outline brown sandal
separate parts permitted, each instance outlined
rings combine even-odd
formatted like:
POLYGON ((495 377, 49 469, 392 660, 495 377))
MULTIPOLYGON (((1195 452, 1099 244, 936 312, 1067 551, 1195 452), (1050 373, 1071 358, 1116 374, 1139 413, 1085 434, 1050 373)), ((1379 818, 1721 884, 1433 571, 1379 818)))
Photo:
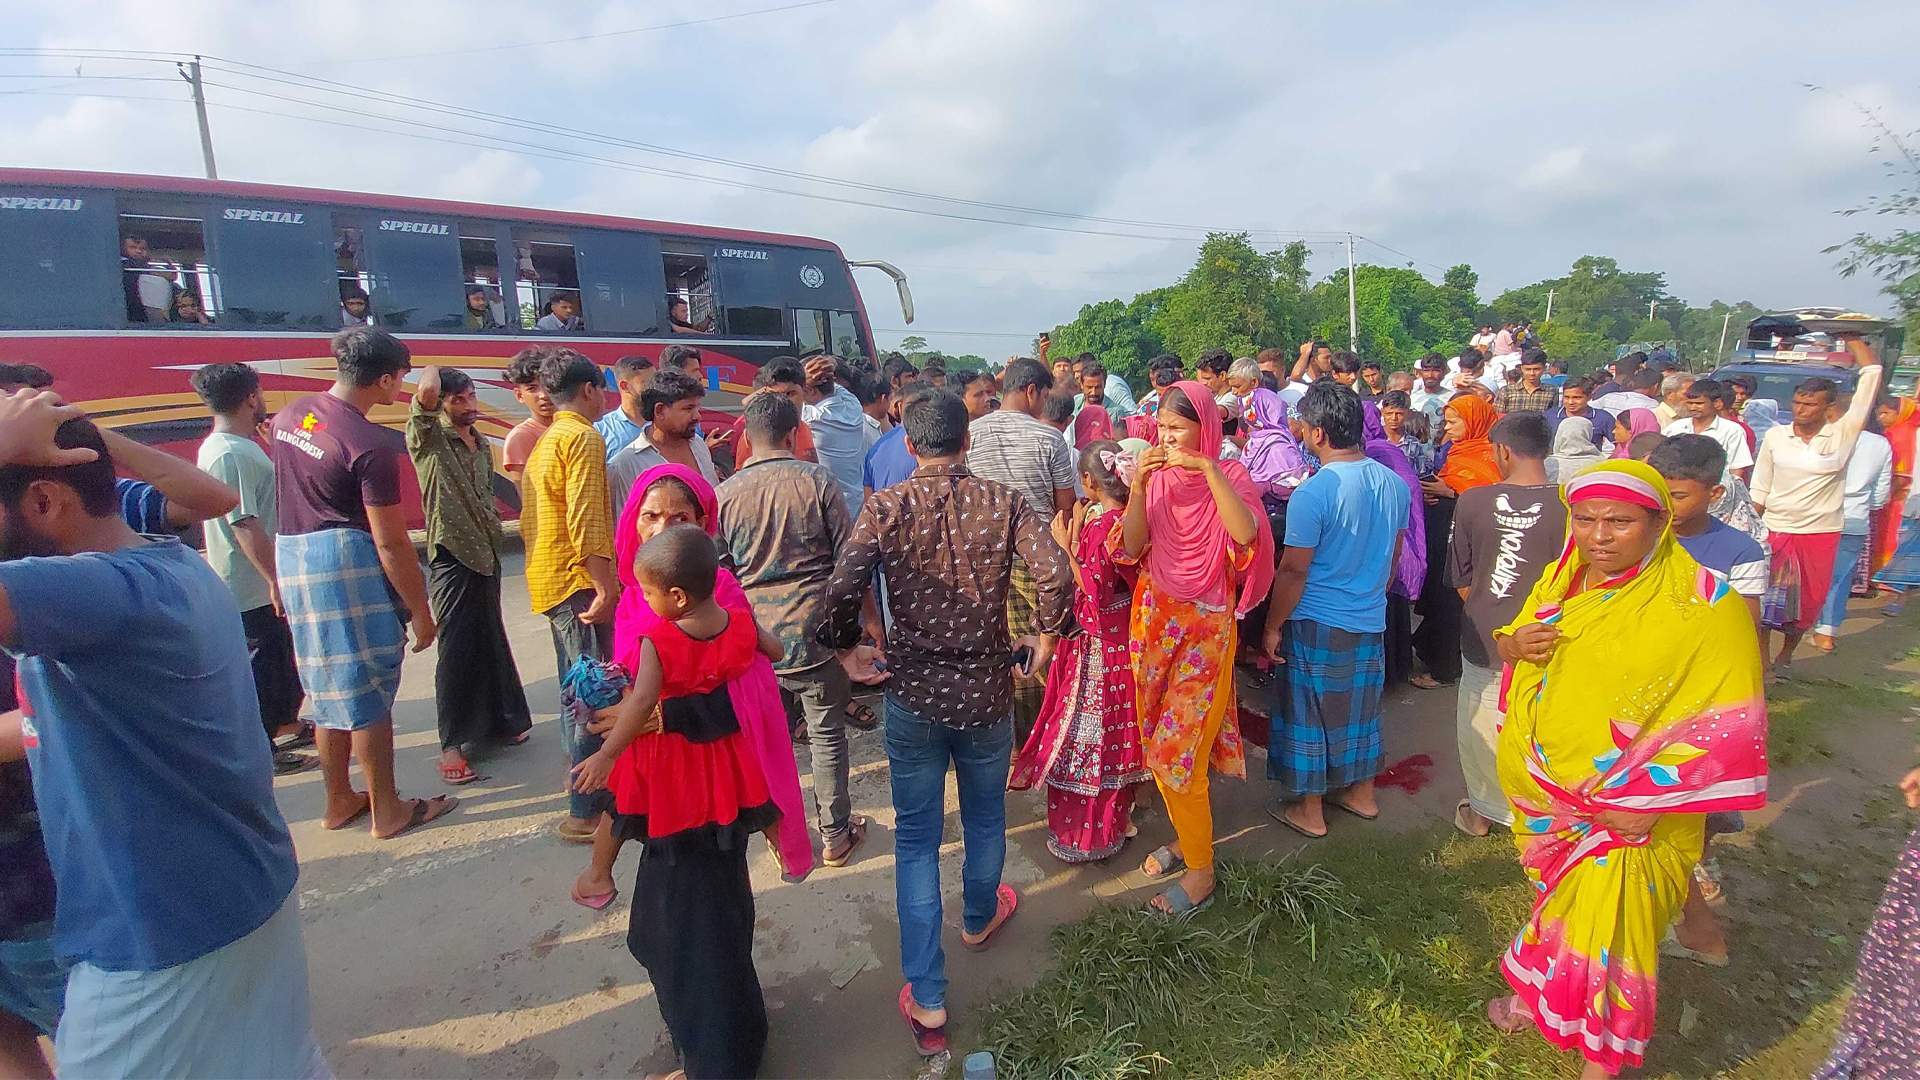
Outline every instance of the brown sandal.
POLYGON ((836 855, 831 847, 823 850, 821 861, 823 865, 836 868, 846 866, 851 860, 852 854, 866 838, 870 821, 862 815, 854 814, 849 816, 849 828, 846 834, 846 844, 836 855))

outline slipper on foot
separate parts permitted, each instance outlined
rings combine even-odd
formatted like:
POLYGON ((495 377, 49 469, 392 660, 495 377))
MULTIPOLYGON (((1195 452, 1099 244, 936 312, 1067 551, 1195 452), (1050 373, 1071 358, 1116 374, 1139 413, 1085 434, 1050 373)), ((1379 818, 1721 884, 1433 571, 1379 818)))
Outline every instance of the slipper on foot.
POLYGON ((589 844, 593 842, 596 828, 588 828, 583 831, 573 825, 571 819, 563 819, 555 829, 562 839, 572 843, 589 844))
POLYGON ((1731 960, 1729 955, 1707 953, 1689 948, 1680 943, 1670 927, 1668 933, 1659 945, 1659 954, 1672 958, 1688 960, 1706 966, 1716 968, 1725 968, 1730 966, 1731 960))
POLYGON ((1182 918, 1202 912, 1210 906, 1215 896, 1212 892, 1196 903, 1185 890, 1182 882, 1176 882, 1158 895, 1168 904, 1169 910, 1164 911, 1149 904, 1148 909, 1151 914, 1182 918))
POLYGON ((1322 803, 1366 821, 1378 820, 1379 814, 1377 810, 1371 814, 1365 813, 1339 800, 1328 798, 1324 798, 1322 803))
POLYGON ((1286 809, 1294 804, 1277 799, 1270 802, 1266 809, 1269 816, 1284 826, 1304 837, 1315 840, 1323 839, 1329 834, 1325 832, 1314 833, 1293 821, 1286 813, 1286 809))
POLYGON ((837 854, 830 848, 822 853, 821 861, 825 866, 837 868, 846 866, 850 862, 853 853, 865 839, 868 833, 869 821, 862 815, 854 814, 849 817, 849 829, 846 835, 847 842, 845 847, 839 849, 837 854))
POLYGON ((452 786, 462 786, 479 781, 486 778, 472 770, 470 763, 464 761, 457 767, 440 764, 438 768, 444 782, 452 786))
POLYGON ((932 1057, 948 1050, 948 1043, 945 1024, 933 1028, 922 1024, 914 1018, 911 1011, 915 1003, 912 997, 911 984, 904 985, 899 996, 899 1011, 908 1024, 918 1052, 922 1057, 932 1057))
POLYGON ((1186 866, 1183 859, 1173 855, 1169 846, 1163 845, 1148 855, 1148 859, 1158 864, 1162 869, 1157 873, 1148 870, 1144 860, 1140 870, 1150 879, 1156 880, 1164 878, 1176 873, 1184 872, 1186 866))
POLYGON ((996 914, 983 933, 977 940, 969 940, 969 936, 963 931, 961 942, 964 947, 973 952, 984 952, 989 948, 994 934, 1005 926, 1018 909, 1019 895, 1010 885, 1003 884, 998 887, 996 894, 997 906, 996 914))
POLYGON ((384 836, 375 835, 377 839, 388 840, 394 839, 422 826, 447 815, 459 805, 459 800, 451 796, 438 796, 428 799, 412 799, 412 810, 408 821, 398 830, 384 836))
POLYGON ((1454 817, 1454 824, 1457 830, 1470 837, 1477 838, 1485 838, 1491 830, 1490 826, 1484 831, 1474 832, 1467 824, 1467 815, 1471 810, 1471 801, 1462 799, 1457 805, 1454 817))
POLYGON ((337 823, 329 824, 323 823, 323 827, 330 831, 338 831, 351 825, 369 813, 371 805, 370 796, 365 793, 359 793, 362 797, 362 801, 358 808, 346 818, 337 823))
POLYGON ((572 901, 591 910, 600 911, 611 905, 617 898, 619 891, 617 887, 604 894, 592 895, 584 895, 580 892, 577 883, 570 893, 572 901))

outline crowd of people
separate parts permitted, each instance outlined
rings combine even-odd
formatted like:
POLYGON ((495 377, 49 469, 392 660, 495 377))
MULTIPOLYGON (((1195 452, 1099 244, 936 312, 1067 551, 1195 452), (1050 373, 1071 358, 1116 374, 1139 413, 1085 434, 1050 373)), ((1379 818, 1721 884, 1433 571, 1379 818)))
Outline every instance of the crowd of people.
MULTIPOLYGON (((1392 687, 1454 694, 1462 778, 1454 826, 1473 837, 1508 829, 1538 899, 1500 964, 1514 993, 1487 1003, 1489 1021, 1582 1052, 1594 1077, 1639 1064, 1652 1033, 1660 956, 1726 964, 1709 840, 1767 801, 1765 679, 1782 677, 1804 638, 1830 652, 1849 595, 1920 586, 1920 506, 1908 506, 1920 420, 1910 399, 1876 407, 1882 367, 1857 339, 1851 394, 1824 377, 1797 386, 1787 418, 1750 383, 1699 377, 1635 352, 1600 377, 1570 377, 1519 324, 1401 373, 1311 340, 1294 355, 1154 357, 1143 395, 1092 356, 1013 358, 997 373, 806 355, 762 365, 735 424, 713 424, 696 349, 621 358, 611 372, 566 347, 527 348, 504 372, 529 414, 499 450, 521 497, 527 597, 551 631, 568 776, 558 837, 588 849, 570 899, 598 912, 618 900, 617 855, 638 846, 628 931, 688 1077, 755 1076, 768 1039, 746 852, 759 833, 790 882, 855 860, 870 822, 851 805, 848 731, 881 728, 891 790, 903 1021, 922 1055, 948 1049, 940 857, 949 769, 959 791, 963 947, 986 950, 1022 900, 1004 880, 1008 790, 1044 788, 1048 850, 1069 865, 1115 858, 1158 807, 1173 837, 1142 858, 1153 918, 1185 918, 1212 905, 1217 888, 1211 779, 1246 776, 1249 743, 1264 746, 1272 819, 1310 842, 1381 814, 1382 700, 1392 687), (1238 703, 1247 688, 1266 701, 1264 730, 1244 725, 1238 703), (808 747, 812 812, 803 799, 795 742, 808 747), (856 685, 883 693, 882 716, 854 698, 856 685)), ((52 1036, 62 1075, 325 1076, 310 1028, 292 846, 271 790, 274 774, 320 768, 326 826, 393 838, 457 811, 453 795, 404 798, 394 784, 392 707, 405 657, 435 645, 440 777, 453 787, 478 781, 470 754, 527 742, 534 725, 502 609, 505 536, 473 378, 454 368, 414 370, 407 346, 383 330, 354 324, 333 338, 338 381, 268 416, 258 376, 245 364, 208 364, 192 380, 214 421, 194 467, 96 427, 21 367, 0 368, 0 642, 20 666, 0 689, 0 1067, 49 1076, 36 1037, 52 1036), (410 460, 425 500, 425 560, 408 537, 400 470, 410 460), (404 436, 367 418, 398 400, 415 378, 404 436), (170 534, 203 521, 204 558, 170 534)), ((1900 1009, 1920 878, 1908 867, 1877 966, 1883 992, 1858 996, 1833 1067, 1859 1077, 1913 1052, 1916 1020, 1900 1009)))

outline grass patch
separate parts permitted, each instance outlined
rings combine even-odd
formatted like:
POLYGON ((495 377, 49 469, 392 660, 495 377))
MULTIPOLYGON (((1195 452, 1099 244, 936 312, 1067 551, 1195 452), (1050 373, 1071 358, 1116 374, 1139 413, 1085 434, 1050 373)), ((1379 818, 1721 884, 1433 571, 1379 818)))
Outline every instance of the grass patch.
MULTIPOLYGON (((1183 922, 1155 920, 1135 907, 1108 907, 1054 932, 1054 968, 1036 985, 993 1006, 986 1033, 1004 1077, 1120 1080, 1129 1077, 1307 1078, 1442 1077, 1465 1079, 1574 1076, 1580 1064, 1533 1035, 1500 1036, 1484 1020, 1483 1002, 1506 989, 1495 962, 1529 911, 1530 895, 1505 836, 1476 841, 1438 830, 1332 842, 1314 848, 1318 862, 1222 862, 1218 898, 1208 912, 1183 922)), ((1786 852, 1763 834, 1752 849, 1717 848, 1737 904, 1734 969, 1721 973, 1678 962, 1663 962, 1659 1027, 1645 1077, 1807 1075, 1829 1049, 1860 940, 1910 820, 1874 806, 1852 844, 1818 852, 1786 852), (1676 1029, 1688 1006, 1698 1015, 1687 1037, 1676 1029)))
POLYGON ((1778 683, 1768 689, 1769 759, 1773 769, 1812 763, 1833 757, 1827 738, 1840 725, 1862 716, 1906 715, 1920 703, 1911 683, 1898 682, 1884 685, 1846 682, 1832 679, 1797 678, 1778 683))

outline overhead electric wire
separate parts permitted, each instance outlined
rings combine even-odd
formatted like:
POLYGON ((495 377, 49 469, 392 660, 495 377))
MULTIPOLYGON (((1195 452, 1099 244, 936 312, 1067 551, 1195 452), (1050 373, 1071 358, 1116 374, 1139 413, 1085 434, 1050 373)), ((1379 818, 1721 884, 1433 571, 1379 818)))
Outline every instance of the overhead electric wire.
POLYGON ((839 0, 805 0, 805 2, 716 16, 621 30, 600 32, 554 39, 432 52, 305 62, 296 66, 319 66, 424 59, 505 51, 579 42, 729 21, 760 15, 784 12, 835 3, 839 0))

